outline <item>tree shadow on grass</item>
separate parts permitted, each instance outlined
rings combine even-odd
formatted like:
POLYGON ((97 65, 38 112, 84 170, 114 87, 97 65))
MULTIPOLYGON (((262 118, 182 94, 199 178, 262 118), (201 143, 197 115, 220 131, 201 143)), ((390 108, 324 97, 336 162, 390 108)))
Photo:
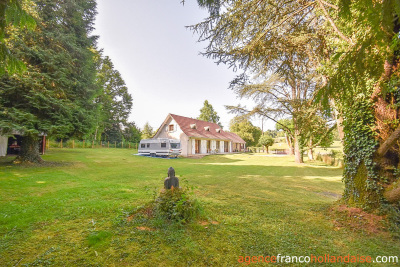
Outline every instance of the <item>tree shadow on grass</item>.
POLYGON ((217 173, 220 172, 222 176, 227 173, 232 173, 236 176, 244 176, 241 178, 247 178, 245 177, 247 174, 249 179, 256 175, 261 176, 270 177, 270 176, 286 178, 296 178, 311 180, 319 180, 323 181, 327 180, 331 180, 331 177, 338 177, 338 179, 341 179, 343 169, 323 166, 315 167, 317 166, 306 166, 302 165, 296 166, 263 165, 255 165, 225 164, 221 163, 217 164, 201 163, 195 163, 193 164, 203 166, 208 164, 206 171, 213 172, 217 171, 217 173))
POLYGON ((13 159, 14 161, 16 157, 16 155, 11 155, 13 156, 6 155, 8 156, 4 156, 0 157, 0 164, 7 163, 12 163, 13 159))
POLYGON ((0 168, 15 168, 13 167, 20 168, 27 168, 48 167, 58 167, 71 165, 74 163, 72 162, 49 161, 45 161, 41 163, 15 163, 14 160, 15 160, 17 156, 14 155, 10 156, 0 157, 0 168))

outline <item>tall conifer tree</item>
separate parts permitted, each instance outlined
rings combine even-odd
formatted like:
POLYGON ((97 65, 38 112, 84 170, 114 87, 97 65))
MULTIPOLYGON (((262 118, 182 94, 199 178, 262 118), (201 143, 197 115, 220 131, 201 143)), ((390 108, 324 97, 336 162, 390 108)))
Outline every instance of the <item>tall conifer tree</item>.
POLYGON ((95 109, 93 100, 97 90, 95 82, 96 69, 95 69, 93 48, 95 47, 96 37, 90 36, 93 26, 96 10, 96 2, 92 0, 60 1, 44 0, 36 0, 37 10, 40 20, 35 31, 29 32, 23 29, 16 32, 10 39, 13 46, 13 52, 27 65, 27 72, 20 75, 6 76, 0 80, 0 129, 5 133, 17 130, 23 133, 24 137, 22 149, 20 156, 21 160, 36 162, 41 161, 38 151, 38 134, 43 133, 57 137, 82 136, 92 129, 93 116, 95 109))
POLYGON ((129 93, 124 81, 119 71, 115 69, 113 64, 110 58, 107 56, 105 57, 99 57, 99 66, 97 78, 97 82, 101 90, 96 100, 99 111, 97 117, 97 122, 95 136, 103 140, 112 141, 121 141, 123 137, 123 131, 122 127, 127 126, 133 126, 128 124, 128 119, 132 106, 132 97, 129 93))
POLYGON ((222 126, 219 120, 220 118, 217 113, 214 109, 212 105, 207 101, 209 100, 205 100, 204 103, 203 107, 201 108, 199 117, 197 119, 210 122, 217 123, 222 129, 222 126))

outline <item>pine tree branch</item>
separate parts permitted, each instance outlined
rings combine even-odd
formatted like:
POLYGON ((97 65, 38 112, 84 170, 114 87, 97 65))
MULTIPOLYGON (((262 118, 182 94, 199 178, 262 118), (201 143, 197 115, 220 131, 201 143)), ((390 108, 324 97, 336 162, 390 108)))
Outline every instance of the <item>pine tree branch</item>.
POLYGON ((322 0, 318 0, 319 5, 320 7, 324 13, 326 17, 330 23, 332 27, 341 38, 346 41, 352 45, 354 45, 354 43, 351 39, 347 37, 339 30, 334 22, 328 13, 323 3, 322 4, 322 0))
POLYGON ((309 7, 314 5, 314 3, 309 3, 300 9, 293 12, 292 12, 282 19, 279 23, 275 25, 263 32, 253 41, 253 45, 258 44, 261 40, 263 38, 270 32, 275 29, 279 27, 284 23, 295 16, 296 15, 305 10, 309 7))
POLYGON ((325 5, 330 7, 336 10, 340 9, 338 7, 338 6, 331 4, 323 0, 320 0, 320 2, 321 2, 325 5))

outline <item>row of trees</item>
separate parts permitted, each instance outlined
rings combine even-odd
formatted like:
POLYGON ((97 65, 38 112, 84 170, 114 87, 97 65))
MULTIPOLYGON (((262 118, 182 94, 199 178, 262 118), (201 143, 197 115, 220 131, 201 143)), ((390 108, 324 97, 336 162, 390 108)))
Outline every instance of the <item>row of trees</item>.
MULTIPOLYGON (((249 119, 249 114, 245 114, 245 116, 235 116, 230 122, 229 127, 229 131, 235 133, 245 141, 248 147, 255 146, 271 146, 273 142, 273 138, 280 136, 284 136, 288 145, 290 154, 295 154, 294 138, 296 137, 294 125, 292 119, 282 119, 276 120, 276 130, 268 130, 264 132, 260 127, 254 126, 249 119)), ((318 146, 328 147, 332 144, 334 137, 334 132, 332 131, 335 127, 329 127, 322 117, 317 114, 313 114, 307 121, 303 119, 298 126, 299 131, 298 135, 299 141, 297 145, 299 146, 298 153, 302 162, 303 151, 307 150, 309 159, 314 160, 313 149, 318 146)), ((200 111, 200 115, 197 119, 216 123, 222 126, 217 113, 209 102, 205 100, 204 104, 200 111)), ((277 115, 282 115, 281 113, 277 115)))
MULTIPOLYGON (((247 147, 258 146, 266 147, 268 152, 268 147, 273 145, 274 141, 273 137, 276 137, 282 133, 286 136, 285 128, 282 132, 282 129, 278 126, 276 130, 268 130, 265 132, 258 127, 253 125, 251 121, 247 118, 242 116, 235 116, 230 122, 229 127, 229 131, 234 133, 241 137, 246 143, 247 147)), ((200 110, 200 114, 197 119, 215 123, 219 124, 222 127, 219 117, 217 113, 209 102, 206 99, 203 106, 200 110)), ((292 143, 288 142, 289 147, 292 147, 292 143)), ((281 124, 286 123, 281 120, 281 124)), ((290 126, 286 127, 290 129, 290 126)))
POLYGON ((0 57, 3 73, 0 78, 0 128, 3 134, 11 133, 17 131, 24 133, 24 141, 21 148, 20 159, 37 163, 41 161, 37 148, 39 134, 44 133, 54 138, 89 138, 97 140, 120 141, 123 137, 129 141, 136 141, 140 135, 134 123, 128 121, 128 116, 132 106, 132 99, 120 74, 114 67, 110 59, 97 50, 96 45, 97 37, 91 34, 96 13, 96 0, 61 1, 41 0, 28 1, 22 0, 6 0, 0 6, 0 18, 1 42, 0 57))
POLYGON ((398 165, 400 161, 400 123, 400 99, 399 95, 400 79, 399 57, 400 45, 400 2, 395 0, 371 1, 326 0, 304 1, 291 0, 285 1, 231 1, 227 0, 198 1, 199 5, 209 8, 210 16, 204 21, 192 27, 208 45, 204 54, 219 63, 224 63, 236 69, 242 69, 243 73, 232 82, 231 86, 240 96, 253 98, 258 106, 250 110, 240 106, 229 107, 242 116, 262 116, 278 121, 285 117, 290 119, 291 128, 280 122, 281 127, 285 129, 295 148, 296 161, 301 163, 301 145, 307 145, 312 148, 317 143, 323 143, 324 137, 334 130, 333 117, 344 144, 345 162, 344 178, 345 186, 344 199, 349 203, 372 209, 379 209, 392 216, 394 224, 399 228, 400 208, 400 193, 398 165))

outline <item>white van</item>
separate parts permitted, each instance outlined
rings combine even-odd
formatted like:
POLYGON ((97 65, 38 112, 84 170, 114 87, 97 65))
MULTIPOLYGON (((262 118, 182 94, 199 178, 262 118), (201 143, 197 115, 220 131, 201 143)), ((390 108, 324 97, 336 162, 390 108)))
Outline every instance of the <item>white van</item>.
POLYGON ((158 138, 160 139, 145 139, 141 140, 139 145, 138 152, 139 155, 150 156, 161 156, 176 157, 181 154, 181 145, 180 140, 172 139, 158 138))

